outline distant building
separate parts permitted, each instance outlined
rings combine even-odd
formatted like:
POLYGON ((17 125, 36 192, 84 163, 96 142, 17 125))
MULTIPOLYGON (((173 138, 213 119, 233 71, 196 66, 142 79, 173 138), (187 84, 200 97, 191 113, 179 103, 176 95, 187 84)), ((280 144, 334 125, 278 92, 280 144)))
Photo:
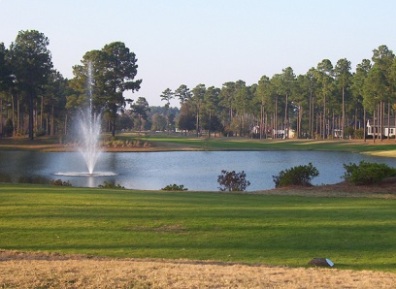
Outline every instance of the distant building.
POLYGON ((368 120, 367 123, 367 135, 370 136, 380 136, 380 134, 381 134, 386 137, 394 137, 396 133, 395 118, 390 118, 390 122, 388 127, 388 120, 387 118, 383 120, 382 125, 383 128, 381 133, 381 126, 379 120, 375 120, 375 126, 373 120, 368 120))

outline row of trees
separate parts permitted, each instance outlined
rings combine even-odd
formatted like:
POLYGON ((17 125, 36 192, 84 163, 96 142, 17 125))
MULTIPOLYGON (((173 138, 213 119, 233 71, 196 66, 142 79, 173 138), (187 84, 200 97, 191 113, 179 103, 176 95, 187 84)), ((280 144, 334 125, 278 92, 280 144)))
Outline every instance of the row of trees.
POLYGON ((174 90, 166 88, 159 97, 166 103, 162 109, 151 107, 143 96, 134 101, 124 96, 124 91, 138 91, 143 80, 135 80, 138 66, 135 54, 121 42, 115 42, 105 45, 102 49, 89 51, 83 56, 80 64, 73 67, 74 77, 70 80, 65 78, 53 67, 48 38, 36 30, 19 31, 15 41, 8 48, 0 42, 0 134, 23 135, 28 134, 30 139, 39 134, 66 134, 77 109, 87 104, 87 95, 91 96, 95 111, 102 111, 106 129, 114 135, 117 129, 156 130, 172 130, 176 128, 195 132, 198 136, 202 131, 223 133, 227 135, 253 135, 260 138, 291 137, 292 130, 299 138, 327 138, 336 136, 345 137, 361 130, 361 137, 368 117, 382 126, 389 126, 396 109, 396 59, 394 53, 384 45, 374 49, 371 59, 363 59, 352 72, 351 62, 343 57, 334 64, 328 59, 323 60, 305 74, 296 75, 290 66, 271 77, 264 75, 254 84, 248 86, 244 80, 226 82, 220 87, 199 84, 191 89, 183 84, 174 90), (180 102, 180 110, 170 107, 170 101, 176 97, 180 102), (87 81, 93 81, 92 90, 88 91, 87 81), (91 65, 93 78, 89 80, 88 69, 91 65))
POLYGON ((382 126, 389 125, 389 121, 385 123, 384 119, 394 116, 396 107, 396 61, 394 53, 383 45, 374 50, 371 60, 365 59, 357 65, 353 73, 351 66, 351 62, 345 58, 339 60, 334 64, 328 59, 323 60, 305 74, 301 75, 296 75, 291 67, 284 68, 281 73, 269 77, 264 74, 256 84, 248 85, 242 80, 224 83, 221 88, 199 84, 190 90, 184 83, 173 91, 168 87, 161 95, 161 99, 166 102, 165 107, 169 106, 170 99, 177 98, 181 101, 181 109, 177 124, 180 129, 190 130, 195 129, 198 135, 201 130, 214 131, 222 131, 227 135, 246 135, 252 133, 261 138, 282 136, 289 137, 293 128, 297 137, 319 138, 344 137, 360 130, 362 137, 367 117, 380 121, 382 126))
POLYGON ((73 117, 77 109, 89 103, 88 99, 92 99, 94 109, 103 113, 108 124, 108 128, 114 135, 115 131, 115 123, 120 111, 132 100, 124 98, 124 92, 128 90, 134 92, 140 88, 141 80, 135 80, 137 72, 137 60, 134 53, 121 42, 116 42, 106 45, 100 50, 93 50, 86 53, 83 57, 81 64, 73 67, 74 77, 70 80, 64 78, 59 72, 54 69, 50 52, 48 48, 49 40, 44 34, 35 30, 19 31, 14 42, 7 48, 0 42, 0 133, 10 135, 23 135, 27 132, 31 140, 39 133, 53 135, 57 133, 67 134, 70 123, 69 119, 73 117), (88 69, 90 66, 93 78, 89 79, 88 69), (93 81, 92 86, 88 85, 88 81, 93 81), (88 91, 91 86, 92 90, 88 91))

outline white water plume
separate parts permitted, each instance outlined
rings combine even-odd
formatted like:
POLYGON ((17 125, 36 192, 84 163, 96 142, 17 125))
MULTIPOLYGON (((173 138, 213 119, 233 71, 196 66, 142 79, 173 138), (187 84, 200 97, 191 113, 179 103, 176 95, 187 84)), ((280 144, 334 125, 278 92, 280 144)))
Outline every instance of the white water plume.
POLYGON ((79 121, 80 134, 81 138, 81 143, 79 149, 85 161, 89 175, 93 175, 95 167, 101 153, 100 143, 99 145, 101 130, 101 113, 96 114, 93 109, 93 70, 92 64, 90 61, 88 64, 87 77, 87 92, 89 99, 89 104, 87 109, 81 113, 79 121))

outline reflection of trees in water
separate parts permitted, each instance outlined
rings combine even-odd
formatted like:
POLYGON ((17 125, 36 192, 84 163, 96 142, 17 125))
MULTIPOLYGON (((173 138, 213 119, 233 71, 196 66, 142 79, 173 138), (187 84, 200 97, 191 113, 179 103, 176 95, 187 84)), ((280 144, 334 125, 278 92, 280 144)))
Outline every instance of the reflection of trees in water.
POLYGON ((21 183, 36 184, 48 184, 52 181, 50 179, 42 176, 34 175, 30 175, 32 176, 20 176, 17 181, 17 183, 21 183))
POLYGON ((12 181, 12 179, 10 175, 5 173, 0 173, 0 182, 3 183, 11 183, 12 181))
POLYGON ((14 180, 11 175, 3 172, 0 172, 0 183, 8 183, 29 184, 49 184, 57 186, 71 186, 71 183, 68 181, 64 181, 60 179, 51 179, 43 176, 37 175, 25 175, 17 177, 18 176, 14 176, 14 180))
POLYGON ((33 175, 27 176, 29 175, 18 176, 14 176, 14 178, 9 174, 8 173, 0 172, 0 183, 18 183, 37 184, 48 184, 52 181, 50 179, 42 176, 37 175, 33 175))

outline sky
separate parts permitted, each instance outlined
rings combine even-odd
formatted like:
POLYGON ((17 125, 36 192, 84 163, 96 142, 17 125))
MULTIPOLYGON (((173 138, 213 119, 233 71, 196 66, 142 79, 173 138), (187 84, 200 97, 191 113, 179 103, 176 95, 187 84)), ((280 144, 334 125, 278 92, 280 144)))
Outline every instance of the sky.
MULTIPOLYGON (((138 67, 137 79, 143 79, 141 89, 128 97, 145 97, 151 106, 164 105, 160 98, 161 93, 167 88, 174 90, 184 83, 191 89, 200 83, 221 88, 222 84, 229 81, 244 80, 248 86, 256 82, 264 75, 270 77, 288 67, 292 68, 296 75, 305 73, 324 59, 328 59, 335 65, 340 58, 347 58, 352 64, 352 72, 363 59, 371 59, 373 50, 383 45, 396 52, 396 1, 390 0, 205 0, 0 0, 0 41, 9 47, 21 30, 38 30, 49 38, 54 68, 61 72, 65 78, 73 78, 72 67, 79 64, 86 51, 101 49, 107 44, 117 41, 124 42, 127 47, 136 54, 138 67)), ((173 100, 171 104, 176 107, 179 100, 173 100)))

